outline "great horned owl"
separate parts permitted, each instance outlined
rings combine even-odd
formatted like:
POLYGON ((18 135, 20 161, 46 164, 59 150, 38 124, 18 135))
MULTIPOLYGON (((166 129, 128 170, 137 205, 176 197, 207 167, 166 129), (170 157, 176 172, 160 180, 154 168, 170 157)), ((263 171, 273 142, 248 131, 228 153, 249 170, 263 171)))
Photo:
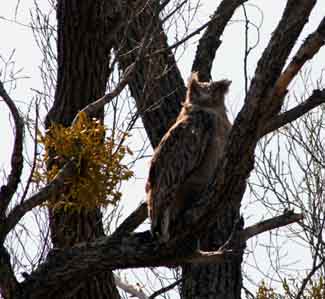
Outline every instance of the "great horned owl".
POLYGON ((155 150, 152 159, 146 186, 148 213, 151 220, 151 232, 163 243, 169 241, 173 224, 180 219, 182 212, 193 200, 198 197, 207 186, 216 167, 218 160, 222 154, 227 136, 231 126, 226 114, 224 100, 231 81, 227 80, 212 82, 199 82, 197 73, 193 73, 189 80, 186 98, 181 111, 175 123, 164 136, 155 150))

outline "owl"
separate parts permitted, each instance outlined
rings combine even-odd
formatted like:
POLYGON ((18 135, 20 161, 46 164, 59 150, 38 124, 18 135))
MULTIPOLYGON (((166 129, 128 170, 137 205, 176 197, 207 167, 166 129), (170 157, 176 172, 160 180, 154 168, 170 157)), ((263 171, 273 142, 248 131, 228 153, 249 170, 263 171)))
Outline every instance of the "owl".
POLYGON ((151 230, 161 243, 166 243, 173 236, 172 229, 174 223, 181 220, 183 210, 189 207, 192 202, 199 197, 207 186, 222 154, 231 125, 227 117, 224 100, 231 81, 225 80, 210 82, 200 82, 197 73, 192 73, 188 83, 186 98, 177 120, 163 137, 154 152, 151 162, 146 187, 148 214, 151 221, 151 230))

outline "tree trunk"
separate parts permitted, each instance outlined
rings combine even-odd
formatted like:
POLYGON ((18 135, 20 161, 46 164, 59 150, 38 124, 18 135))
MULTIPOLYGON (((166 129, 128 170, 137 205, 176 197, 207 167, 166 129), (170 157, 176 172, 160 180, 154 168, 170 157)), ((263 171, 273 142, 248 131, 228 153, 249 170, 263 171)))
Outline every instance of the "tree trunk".
MULTIPOLYGON (((187 299, 191 298, 210 299, 236 299, 240 298, 242 283, 241 267, 242 255, 237 258, 219 265, 186 265, 182 267, 182 275, 184 279, 181 288, 181 298, 187 299)), ((200 240, 200 248, 205 251, 211 251, 216 250, 226 242, 229 238, 234 229, 234 225, 238 222, 239 216, 239 208, 229 206, 222 217, 219 218, 217 224, 207 235, 204 239, 200 240)))
MULTIPOLYGON (((47 128, 52 123, 60 123, 66 126, 70 125, 77 112, 91 102, 102 96, 105 92, 109 69, 110 50, 112 46, 109 40, 110 29, 114 27, 118 17, 107 17, 107 5, 101 0, 59 0, 57 4, 58 40, 58 63, 57 86, 54 105, 47 116, 46 122, 47 128)), ((49 210, 51 237, 53 246, 59 248, 68 247, 80 242, 88 242, 104 235, 101 214, 99 208, 91 211, 67 212, 59 209, 49 210)), ((58 294, 52 298, 120 298, 115 285, 113 276, 111 272, 105 272, 86 281, 80 281, 80 286, 75 290, 69 290, 66 286, 62 286, 62 290, 68 290, 69 294, 58 294)), ((103 118, 103 110, 96 116, 103 118)))

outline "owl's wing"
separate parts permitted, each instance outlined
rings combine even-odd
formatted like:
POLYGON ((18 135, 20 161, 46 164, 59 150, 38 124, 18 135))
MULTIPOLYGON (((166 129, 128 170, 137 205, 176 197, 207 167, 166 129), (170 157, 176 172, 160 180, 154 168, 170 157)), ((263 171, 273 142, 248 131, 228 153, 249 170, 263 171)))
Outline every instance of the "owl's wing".
POLYGON ((182 121, 176 122, 162 139, 155 151, 151 164, 146 188, 148 195, 149 212, 152 222, 152 226, 155 227, 157 221, 161 221, 158 214, 163 212, 170 205, 170 201, 175 199, 176 192, 181 184, 190 176, 192 172, 200 166, 201 162, 204 157, 209 144, 212 141, 215 123, 213 114, 203 111, 193 112, 182 121))

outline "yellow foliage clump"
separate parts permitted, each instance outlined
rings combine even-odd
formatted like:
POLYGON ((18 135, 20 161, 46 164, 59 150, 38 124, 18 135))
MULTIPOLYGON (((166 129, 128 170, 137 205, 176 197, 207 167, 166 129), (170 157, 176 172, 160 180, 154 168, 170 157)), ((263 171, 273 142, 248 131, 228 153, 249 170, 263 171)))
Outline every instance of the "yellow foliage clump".
POLYGON ((258 289, 256 298, 259 299, 276 299, 277 297, 277 296, 273 289, 267 287, 264 281, 262 281, 262 282, 258 289))
POLYGON ((52 208, 74 209, 79 210, 83 208, 89 209, 110 204, 115 204, 121 198, 121 194, 118 190, 121 182, 132 177, 133 173, 127 166, 122 164, 122 160, 127 153, 132 154, 128 147, 124 146, 121 141, 126 137, 126 133, 119 132, 118 136, 105 137, 106 129, 104 125, 98 120, 94 119, 90 120, 85 113, 80 113, 78 120, 73 127, 65 127, 59 124, 53 125, 50 127, 45 136, 40 136, 40 141, 45 147, 45 154, 42 161, 42 173, 39 168, 34 177, 37 181, 45 183, 54 178, 64 163, 74 158, 77 165, 77 172, 67 182, 67 188, 59 197, 46 203, 52 208))
POLYGON ((280 294, 275 292, 272 288, 266 286, 264 280, 260 285, 257 292, 256 299, 288 299, 295 298, 299 295, 302 299, 325 299, 325 286, 324 279, 321 275, 318 279, 311 279, 304 287, 301 291, 301 285, 297 282, 295 282, 290 285, 285 278, 282 285, 284 293, 280 294))

